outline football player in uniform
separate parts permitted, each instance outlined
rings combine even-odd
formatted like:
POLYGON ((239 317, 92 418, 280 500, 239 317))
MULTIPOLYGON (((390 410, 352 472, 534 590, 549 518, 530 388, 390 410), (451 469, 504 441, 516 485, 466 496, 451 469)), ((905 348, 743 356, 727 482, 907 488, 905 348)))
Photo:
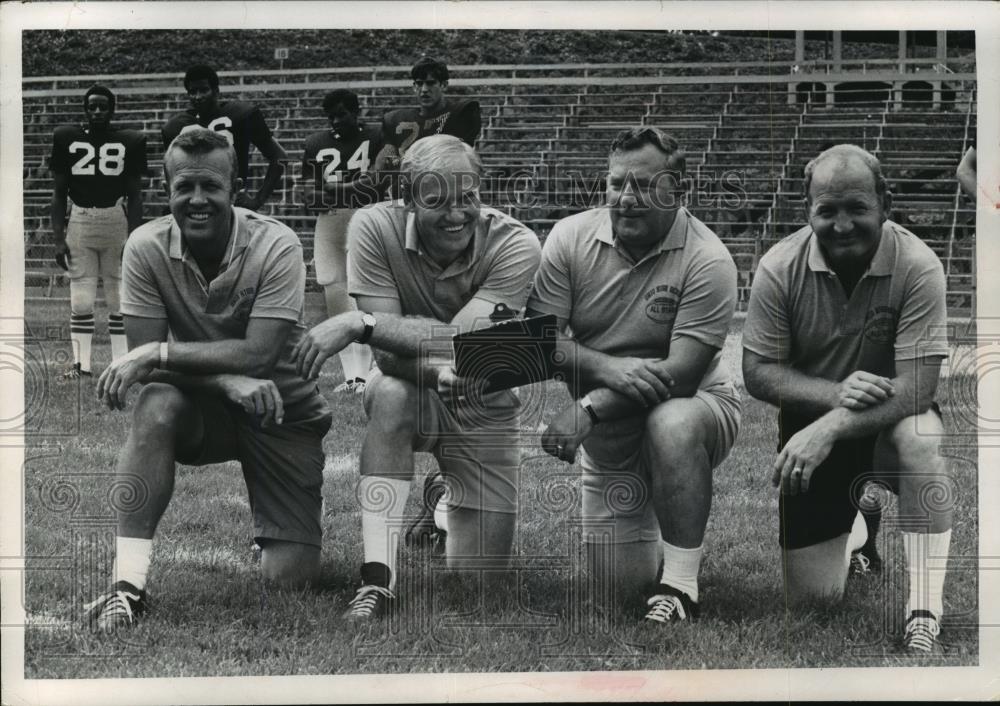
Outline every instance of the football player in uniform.
MULTIPOLYGON (((317 218, 314 242, 314 259, 317 281, 324 289, 328 317, 356 309, 355 305, 347 290, 347 226, 357 209, 380 200, 381 195, 371 168, 382 147, 381 133, 378 128, 359 123, 360 106, 357 94, 345 89, 338 89, 327 94, 323 101, 323 110, 329 120, 330 128, 309 135, 305 140, 302 169, 301 198, 307 210, 320 212, 317 218)), ((363 394, 373 355, 368 346, 353 342, 339 353, 344 372, 344 381, 334 391, 363 394)))
POLYGON ((196 126, 206 127, 224 134, 236 150, 240 177, 245 185, 248 179, 250 146, 254 144, 268 162, 267 171, 261 185, 253 197, 243 189, 237 194, 235 205, 257 211, 264 205, 279 182, 283 173, 283 161, 287 156, 283 148, 274 138, 259 107, 251 103, 240 101, 219 102, 219 77, 212 68, 204 65, 195 65, 186 72, 184 82, 192 107, 186 111, 171 118, 161 130, 165 152, 174 138, 184 130, 196 126))
POLYGON ((474 147, 481 130, 480 107, 477 101, 445 97, 449 79, 448 67, 442 62, 429 57, 425 57, 416 62, 411 71, 414 89, 419 102, 419 108, 407 108, 390 111, 383 118, 383 137, 386 146, 383 155, 386 167, 390 169, 398 167, 399 161, 413 142, 429 135, 446 134, 455 136, 474 147))
POLYGON ((87 124, 60 126, 55 130, 49 166, 55 180, 51 206, 51 221, 55 242, 55 261, 70 275, 71 337, 74 350, 74 365, 61 376, 69 380, 91 375, 91 344, 95 327, 94 310, 99 276, 102 280, 108 309, 108 325, 113 360, 127 352, 123 322, 120 310, 121 255, 126 236, 142 222, 142 177, 147 170, 145 137, 137 131, 114 129, 111 124, 115 106, 115 96, 106 86, 94 85, 85 92, 83 103, 87 124), (72 206, 67 224, 68 199, 72 206))

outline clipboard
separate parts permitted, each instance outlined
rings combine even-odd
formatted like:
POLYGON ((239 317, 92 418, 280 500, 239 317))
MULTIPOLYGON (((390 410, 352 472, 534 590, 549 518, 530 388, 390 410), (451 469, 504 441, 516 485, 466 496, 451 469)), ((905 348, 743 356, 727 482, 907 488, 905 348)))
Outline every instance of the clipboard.
POLYGON ((551 379, 556 371, 555 363, 557 320, 554 315, 549 314, 525 319, 509 319, 486 328, 458 334, 453 337, 456 371, 459 376, 487 380, 484 392, 495 392, 551 379))

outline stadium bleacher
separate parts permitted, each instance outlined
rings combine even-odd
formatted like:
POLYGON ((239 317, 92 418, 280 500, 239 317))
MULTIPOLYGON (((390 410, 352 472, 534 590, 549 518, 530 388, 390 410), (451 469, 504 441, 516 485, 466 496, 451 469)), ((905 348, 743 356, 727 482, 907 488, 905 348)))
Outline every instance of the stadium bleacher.
MULTIPOLYGON (((957 311, 971 311, 974 295, 974 206, 963 199, 953 173, 967 146, 975 139, 976 91, 967 74, 950 74, 948 86, 932 103, 926 93, 889 90, 877 94, 866 83, 852 96, 850 84, 836 86, 836 103, 830 105, 826 91, 794 90, 826 81, 831 74, 817 72, 814 81, 804 74, 772 76, 777 64, 716 64, 665 64, 454 67, 449 94, 476 98, 481 104, 484 128, 478 145, 488 176, 483 189, 484 201, 521 219, 543 238, 555 220, 600 202, 608 144, 619 129, 639 124, 658 125, 674 134, 688 155, 688 207, 718 233, 730 249, 740 269, 741 301, 745 303, 756 262, 769 246, 802 224, 802 169, 825 145, 852 141, 879 156, 895 196, 893 218, 923 238, 941 257, 948 277, 950 306, 957 311)), ((61 273, 52 262, 53 245, 48 219, 51 182, 46 163, 54 127, 81 121, 80 96, 98 78, 118 93, 116 124, 146 133, 151 171, 144 184, 146 218, 162 214, 166 206, 160 183, 162 147, 159 130, 168 117, 188 107, 179 74, 104 77, 47 77, 24 79, 24 213, 26 297, 66 296, 61 273)), ((221 72, 223 99, 237 98, 265 104, 265 114, 292 163, 265 211, 280 217, 299 233, 310 260, 315 217, 294 203, 293 189, 305 136, 327 125, 319 105, 324 93, 334 87, 350 87, 360 95, 363 120, 377 123, 384 111, 413 103, 405 66, 368 68, 253 72, 221 72)), ((251 192, 265 171, 258 153, 252 154, 251 192)), ((906 70, 928 74, 928 62, 914 61, 906 70)), ((914 76, 900 73, 898 82, 914 76)))

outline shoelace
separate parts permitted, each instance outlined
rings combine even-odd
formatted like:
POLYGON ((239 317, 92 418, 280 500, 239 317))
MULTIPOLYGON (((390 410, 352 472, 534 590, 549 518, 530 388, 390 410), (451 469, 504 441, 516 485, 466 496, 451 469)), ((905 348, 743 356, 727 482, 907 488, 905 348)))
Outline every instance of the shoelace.
POLYGON ((675 613, 682 619, 686 619, 687 616, 680 598, 673 595, 656 595, 649 599, 647 604, 652 606, 644 618, 659 622, 667 622, 672 619, 675 613))
POLYGON ((356 596, 350 601, 349 605, 353 606, 349 614, 355 617, 368 617, 373 613, 378 602, 378 596, 382 596, 387 599, 392 599, 396 596, 387 588, 374 585, 364 585, 358 589, 356 596))
POLYGON ((135 620, 131 603, 140 601, 141 596, 120 590, 113 593, 106 594, 85 606, 85 610, 89 613, 99 605, 103 605, 98 618, 103 622, 111 620, 117 621, 118 616, 124 616, 127 623, 131 624, 135 620))
POLYGON ((940 632, 940 627, 937 621, 931 618, 917 617, 910 620, 905 627, 904 636, 904 643, 907 647, 927 652, 932 652, 934 647, 935 639, 940 632))
POLYGON ((869 573, 870 560, 862 553, 854 553, 851 558, 851 564, 852 572, 856 574, 865 574, 869 573))

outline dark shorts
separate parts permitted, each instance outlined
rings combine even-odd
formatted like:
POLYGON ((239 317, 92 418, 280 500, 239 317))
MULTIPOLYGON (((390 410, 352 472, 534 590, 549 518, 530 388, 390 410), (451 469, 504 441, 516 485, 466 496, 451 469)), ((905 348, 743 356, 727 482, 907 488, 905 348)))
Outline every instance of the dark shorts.
MULTIPOLYGON (((868 477, 885 483, 894 492, 899 492, 895 469, 888 473, 874 467, 875 448, 879 435, 836 442, 827 459, 813 471, 807 493, 788 496, 779 493, 779 545, 785 549, 795 549, 812 546, 850 532, 857 513, 865 482, 868 477)), ((786 413, 779 413, 779 452, 793 435, 813 422, 816 418, 802 417, 786 413)), ((931 407, 940 418, 942 412, 935 401, 931 407)))
POLYGON ((332 424, 331 414, 323 397, 318 393, 286 407, 283 424, 263 428, 241 409, 216 396, 194 394, 191 398, 202 413, 205 431, 201 447, 193 456, 176 459, 181 463, 195 466, 234 460, 241 463, 254 522, 254 535, 257 540, 280 540, 320 546, 322 534, 321 526, 324 455, 321 442, 332 424))

